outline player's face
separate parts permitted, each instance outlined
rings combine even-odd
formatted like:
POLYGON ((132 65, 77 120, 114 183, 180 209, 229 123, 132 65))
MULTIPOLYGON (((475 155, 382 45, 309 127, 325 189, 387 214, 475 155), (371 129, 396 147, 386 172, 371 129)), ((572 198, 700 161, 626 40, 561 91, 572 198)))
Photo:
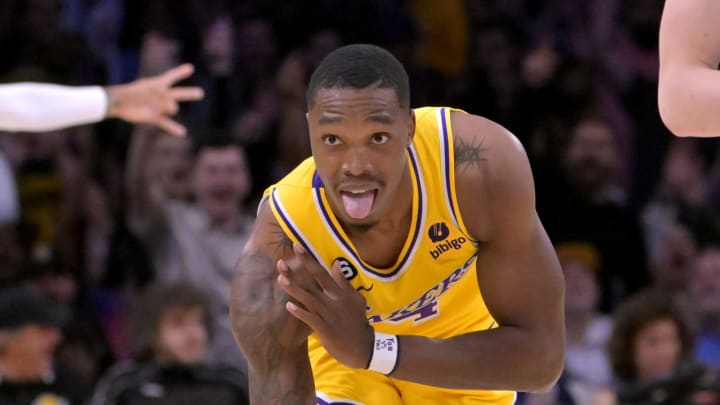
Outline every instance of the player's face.
POLYGON ((312 150, 318 172, 325 186, 326 192, 336 215, 345 224, 352 226, 368 226, 376 223, 389 212, 396 199, 402 180, 408 176, 406 149, 410 144, 414 130, 414 117, 412 111, 399 105, 395 89, 369 87, 364 89, 319 89, 315 97, 315 103, 307 115, 312 150))

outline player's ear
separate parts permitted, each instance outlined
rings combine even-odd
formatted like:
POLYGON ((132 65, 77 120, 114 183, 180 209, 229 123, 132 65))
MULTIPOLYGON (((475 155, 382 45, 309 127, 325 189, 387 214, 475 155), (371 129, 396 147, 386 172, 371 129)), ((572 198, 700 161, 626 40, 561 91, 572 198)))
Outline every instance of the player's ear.
POLYGON ((409 111, 410 116, 408 122, 408 146, 411 144, 415 133, 416 119, 414 109, 410 108, 409 111))

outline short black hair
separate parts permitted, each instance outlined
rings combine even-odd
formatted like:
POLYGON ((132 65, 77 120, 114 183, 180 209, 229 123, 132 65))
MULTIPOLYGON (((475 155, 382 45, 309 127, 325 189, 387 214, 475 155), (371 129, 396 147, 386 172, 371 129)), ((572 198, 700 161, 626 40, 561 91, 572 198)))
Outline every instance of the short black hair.
POLYGON ((408 75, 402 64, 388 51, 375 45, 363 44, 355 44, 341 47, 328 54, 321 62, 311 76, 306 95, 308 108, 313 108, 316 93, 319 89, 342 88, 362 89, 375 85, 380 88, 391 88, 395 90, 400 107, 410 107, 410 92, 408 75))
POLYGON ((198 136, 193 139, 192 150, 193 157, 196 158, 206 149, 222 149, 230 147, 237 148, 244 155, 244 150, 241 144, 233 138, 220 131, 206 130, 201 132, 198 136))

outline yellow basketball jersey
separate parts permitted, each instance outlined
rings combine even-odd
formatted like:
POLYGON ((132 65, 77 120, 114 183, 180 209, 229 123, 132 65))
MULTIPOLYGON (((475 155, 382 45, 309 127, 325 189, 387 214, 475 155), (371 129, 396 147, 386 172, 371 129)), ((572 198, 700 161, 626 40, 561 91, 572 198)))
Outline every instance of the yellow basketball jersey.
MULTIPOLYGON (((283 179, 266 190, 274 215, 285 232, 292 240, 301 244, 305 250, 328 270, 335 261, 339 261, 345 277, 367 299, 367 319, 377 331, 400 335, 418 335, 434 338, 446 338, 465 333, 492 328, 496 325, 485 305, 479 290, 475 268, 476 244, 467 231, 459 212, 455 189, 453 139, 449 108, 426 107, 415 109, 416 129, 412 145, 407 149, 408 163, 413 184, 413 214, 407 239, 394 265, 384 269, 376 268, 364 262, 332 212, 312 158, 307 159, 283 179)), ((514 394, 509 392, 486 392, 482 395, 485 399, 496 398, 486 403, 504 404, 512 402, 514 394)), ((308 344, 312 361, 319 358, 315 352, 324 350, 316 338, 312 335, 308 344)))

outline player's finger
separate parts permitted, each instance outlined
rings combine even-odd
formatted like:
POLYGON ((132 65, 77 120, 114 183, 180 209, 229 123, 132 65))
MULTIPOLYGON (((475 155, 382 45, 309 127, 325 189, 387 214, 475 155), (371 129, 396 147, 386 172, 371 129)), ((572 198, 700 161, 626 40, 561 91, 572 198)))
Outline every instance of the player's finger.
POLYGON ((200 100, 204 98, 204 90, 200 87, 192 86, 194 87, 186 86, 181 87, 175 87, 170 89, 170 95, 174 100, 179 101, 191 101, 200 100))
POLYGON ((163 116, 152 122, 156 125, 168 133, 175 136, 182 137, 186 136, 186 128, 179 123, 167 117, 163 116))
POLYGON ((169 86, 190 76, 194 71, 194 67, 192 64, 186 63, 171 69, 163 73, 159 76, 159 80, 163 83, 169 86))
POLYGON ((277 279, 277 282, 283 291, 305 308, 319 316, 321 312, 326 305, 323 301, 324 294, 319 291, 309 291, 301 286, 297 283, 294 283, 284 275, 280 274, 277 279))
POLYGON ((299 265, 297 267, 294 271, 285 260, 281 259, 277 263, 277 269, 279 273, 289 279, 291 282, 301 286, 309 291, 313 291, 313 293, 320 293, 322 290, 319 285, 306 270, 299 265))
POLYGON ((285 260, 280 259, 280 260, 277 261, 276 267, 281 274, 283 274, 289 272, 290 269, 289 266, 285 260))
POLYGON ((339 261, 335 261, 331 268, 331 276, 333 280, 334 280, 336 284, 341 290, 352 289, 351 285, 345 277, 342 272, 341 266, 339 261))
POLYGON ((323 321, 316 315, 311 312, 304 309, 292 302, 286 302, 286 310, 292 315, 310 327, 313 331, 318 332, 319 328, 321 331, 323 327, 323 321))
POLYGON ((323 267, 309 255, 308 255, 298 243, 293 243, 293 249, 295 254, 300 260, 302 265, 313 277, 324 291, 336 291, 337 287, 333 279, 323 267))

